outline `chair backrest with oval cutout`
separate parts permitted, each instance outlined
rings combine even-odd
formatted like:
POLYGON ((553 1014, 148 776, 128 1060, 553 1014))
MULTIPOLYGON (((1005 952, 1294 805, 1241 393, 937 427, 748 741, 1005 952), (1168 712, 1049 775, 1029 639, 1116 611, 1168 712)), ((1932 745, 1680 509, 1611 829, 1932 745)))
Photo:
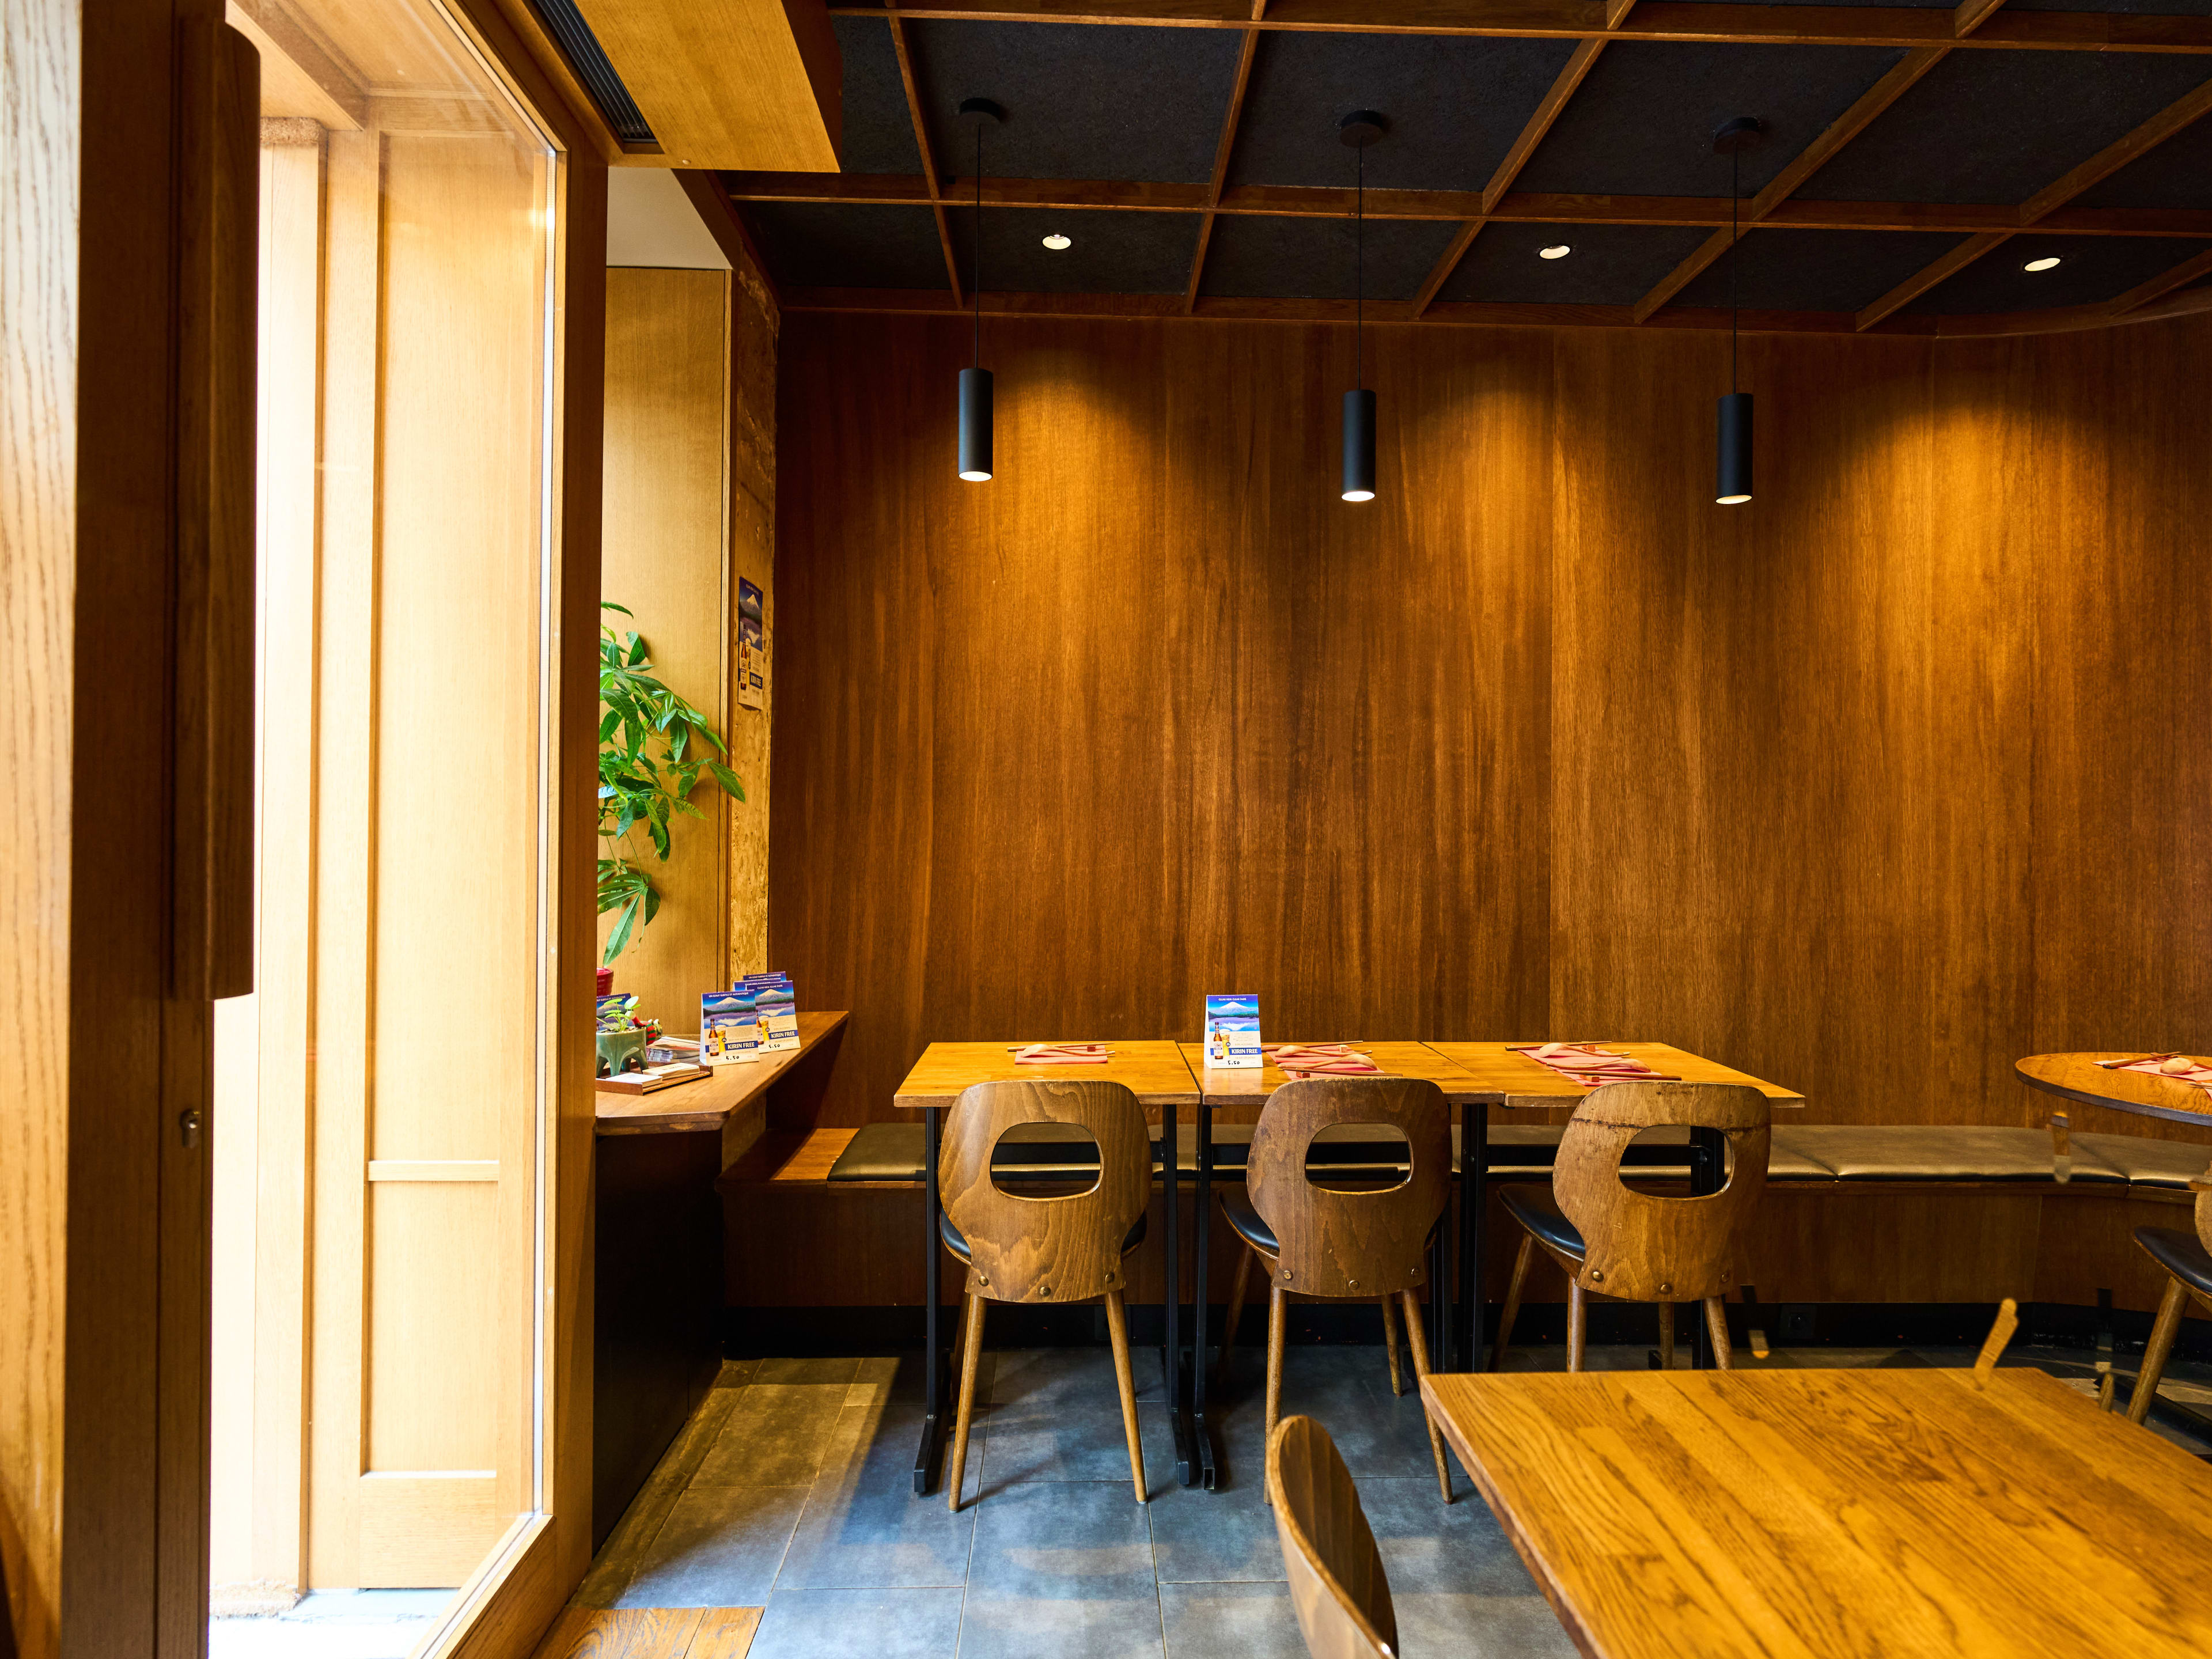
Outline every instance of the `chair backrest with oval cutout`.
POLYGON ((939 1166, 939 1192, 945 1212, 970 1246, 972 1269, 984 1294, 994 1300, 1046 1303, 1087 1300, 1124 1286, 1121 1241, 1146 1208, 1152 1185, 1152 1146, 1141 1105, 1126 1085, 1102 1079, 1024 1080, 975 1084, 959 1095, 948 1116, 939 1166), (1099 1149, 1098 1180, 1085 1192, 1030 1198, 1001 1189, 991 1177, 992 1151, 1010 1128, 1031 1124, 1062 1124, 1086 1130, 1099 1149))
POLYGON ((1354 1484, 1326 1428, 1310 1418, 1295 1415, 1281 1421, 1267 1449, 1267 1479, 1293 1607, 1310 1654, 1316 1659, 1371 1659, 1393 1653, 1397 1641, 1394 1609, 1385 1571, 1354 1484))
POLYGON ((1425 1282, 1425 1244, 1450 1194, 1450 1127, 1449 1106, 1436 1084, 1425 1079, 1383 1078, 1312 1078, 1285 1083, 1270 1094, 1249 1146, 1246 1176, 1252 1205, 1273 1231, 1280 1247, 1276 1282, 1284 1289, 1314 1297, 1368 1297, 1413 1288, 1425 1282), (1410 1173, 1394 1187, 1352 1193, 1315 1185, 1306 1172, 1308 1148, 1321 1130, 1340 1124, 1371 1124, 1395 1128, 1405 1138, 1410 1173))
POLYGON ((1764 1188, 1769 1158, 1771 1108, 1759 1090, 1741 1085, 1624 1081, 1602 1086, 1580 1103, 1563 1134, 1554 1168, 1554 1194, 1562 1212, 1583 1235, 1586 1254, 1578 1278, 1586 1289, 1633 1300, 1698 1301, 1722 1294, 1731 1279, 1731 1248, 1740 1223, 1764 1188), (1673 1126, 1714 1129, 1723 1136, 1733 1156, 1731 1172, 1722 1191, 1699 1198, 1638 1193, 1622 1182, 1620 1164, 1626 1147, 1644 1129, 1673 1126))

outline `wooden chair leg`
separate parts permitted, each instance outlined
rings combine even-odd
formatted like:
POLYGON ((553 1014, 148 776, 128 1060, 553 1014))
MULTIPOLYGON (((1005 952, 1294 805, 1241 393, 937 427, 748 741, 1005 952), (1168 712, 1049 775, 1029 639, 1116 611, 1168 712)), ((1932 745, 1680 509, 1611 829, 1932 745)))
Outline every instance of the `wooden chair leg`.
POLYGON ((2127 1419, 2136 1425, 2144 1423, 2155 1396, 2157 1386, 2175 1342, 2187 1298, 2187 1288, 2180 1279, 2170 1277, 2136 1378, 2127 1419))
POLYGON ((1569 1289, 1567 1344, 1568 1352, 1568 1369, 1571 1373, 1579 1373, 1583 1368, 1586 1338, 1586 1309, 1584 1291, 1578 1279, 1571 1279, 1569 1289))
POLYGON ((948 1505, 954 1511, 960 1510, 966 1455, 971 1424, 974 1387, 979 1364, 983 1328, 983 1300, 980 1291, 970 1289, 963 1317, 964 1340, 957 1401, 955 1438, 948 1468, 948 1505))
POLYGON ((1396 1332, 1393 1295, 1386 1293, 1378 1298, 1382 1311, 1384 1338, 1389 1364, 1393 1396, 1403 1397, 1404 1391, 1396 1332))
POLYGON ((1248 1247, 1240 1252, 1225 1313, 1219 1356, 1215 1374, 1217 1386, 1226 1376, 1249 1289, 1255 1253, 1248 1247))
POLYGON ((1674 1304, 1663 1301, 1656 1304, 1658 1318, 1658 1340, 1657 1349, 1662 1370, 1670 1370, 1674 1368, 1674 1304))
POLYGON ((1265 1444, 1272 1448, 1279 1413, 1279 1401, 1286 1318, 1287 1293, 1279 1285, 1271 1282, 1270 1287, 1266 1376, 1264 1395, 1265 1444))
MULTIPOLYGON (((1401 1291, 1408 1346, 1411 1352, 1416 1379, 1425 1379, 1430 1374, 1429 1357, 1419 1302, 1413 1291, 1401 1291)), ((1442 1498, 1446 1504, 1452 1503, 1452 1492, 1443 1438, 1425 1395, 1422 1401, 1424 1418, 1437 1474, 1442 1498)))
POLYGON ((964 1352, 965 1335, 971 1299, 974 1293, 972 1272, 959 1304, 951 1352, 951 1384, 957 1394, 964 1371, 964 1352))
POLYGON ((1719 1370, 1733 1370, 1733 1352, 1725 1312, 1725 1303, 1723 1297, 1715 1297, 1705 1300, 1705 1315, 1713 1345, 1715 1360, 1719 1370))
POLYGON ((1496 1339, 1492 1346, 1489 1370, 1502 1370, 1504 1356, 1519 1310, 1526 1279, 1535 1247, 1534 1234, 1524 1232, 1510 1276, 1496 1339))
POLYGON ((1129 1350, 1125 1308, 1121 1292, 1117 1289, 1107 1291, 1104 1297, 1126 1437, 1136 1500, 1140 1504, 1147 1502, 1148 1495, 1129 1350))

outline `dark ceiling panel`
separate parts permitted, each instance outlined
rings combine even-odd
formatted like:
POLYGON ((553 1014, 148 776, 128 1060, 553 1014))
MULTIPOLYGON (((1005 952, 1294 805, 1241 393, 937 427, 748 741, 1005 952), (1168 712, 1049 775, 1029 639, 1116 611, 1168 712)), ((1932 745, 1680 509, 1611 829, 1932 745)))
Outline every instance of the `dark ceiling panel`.
POLYGON ((2094 207, 2212 208, 2212 118, 2202 118, 2112 175, 2069 205, 2094 207))
POLYGON ((1731 304, 1732 281, 1741 288, 1738 302, 1746 309, 1854 313, 1882 296, 1965 240, 1956 234, 1755 229, 1674 297, 1673 304, 1692 307, 1729 307, 1731 304))
POLYGON ((843 172, 866 174, 919 174, 922 168, 888 23, 870 18, 841 15, 832 17, 842 57, 842 135, 839 156, 843 172))
POLYGON ((1766 122, 1768 140, 1742 157, 1742 190, 1753 195, 1898 61, 1902 52, 1878 48, 1704 45, 1626 42, 1609 46, 1516 182, 1517 189, 1531 191, 1660 195, 1725 195, 1729 183, 1729 159, 1712 153, 1711 132, 1728 118, 1748 113, 1766 122))
POLYGON ((848 287, 905 289, 946 289, 949 285, 933 215, 928 208, 878 204, 744 203, 739 208, 779 285, 786 287, 848 287))
POLYGON ((1285 31, 1264 33, 1256 51, 1229 173, 1231 183, 1321 186, 1349 184, 1356 158, 1337 137, 1340 118, 1357 108, 1372 108, 1387 116, 1390 131, 1366 154, 1367 183, 1383 188, 1477 190, 1483 187, 1574 50, 1571 41, 1285 31))
POLYGON ((1692 227, 1493 223, 1485 226, 1438 295, 1439 300, 1533 303, 1630 305, 1638 301, 1707 238, 1708 231, 1692 227), (1542 246, 1567 244, 1570 254, 1551 261, 1539 257, 1542 246))
MULTIPOLYGON (((983 213, 982 286, 986 292, 1181 293, 1186 290, 1201 216, 1196 214, 1098 210, 987 208, 983 213), (1042 237, 1054 232, 1069 237, 1072 246, 1058 252, 1043 247, 1042 237)), ((971 254, 975 215, 971 208, 952 212, 956 252, 966 283, 973 283, 971 254)))
POLYGON ((2212 246, 2212 242, 2172 239, 2021 235, 2006 241, 1911 305, 1908 311, 1923 314, 1967 314, 2032 310, 2092 304, 2111 300, 2212 246), (2057 268, 2040 273, 2025 271, 2027 263, 2055 254, 2063 260, 2057 268))
POLYGON ((2212 15, 2212 0, 2008 0, 2007 9, 2019 11, 2069 11, 2161 15, 2212 15))
MULTIPOLYGON (((1236 215, 1217 217, 1206 253, 1200 292, 1206 295, 1350 300, 1354 297, 1354 227, 1350 220, 1310 217, 1293 218, 1236 215)), ((1368 220, 1365 228, 1365 294, 1370 300, 1412 299, 1461 227, 1451 222, 1368 220)))
POLYGON ((983 170, 994 177, 1209 181, 1243 40, 1236 30, 1021 22, 991 23, 939 21, 905 25, 931 140, 941 168, 951 176, 970 177, 974 169, 975 132, 956 112, 970 96, 993 99, 1009 112, 1006 123, 986 131, 983 170))
POLYGON ((2094 52, 1960 51, 1948 56, 1800 189, 1799 196, 1811 200, 1886 200, 2012 204, 2023 202, 2212 76, 2212 61, 2197 56, 2094 52))

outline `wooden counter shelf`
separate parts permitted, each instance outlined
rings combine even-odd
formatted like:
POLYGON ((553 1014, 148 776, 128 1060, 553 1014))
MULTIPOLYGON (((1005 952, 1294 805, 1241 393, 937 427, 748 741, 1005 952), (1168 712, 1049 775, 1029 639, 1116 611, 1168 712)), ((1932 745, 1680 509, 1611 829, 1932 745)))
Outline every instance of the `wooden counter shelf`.
POLYGON ((797 1016, 800 1045, 748 1064, 720 1066, 706 1080, 684 1084, 647 1095, 599 1091, 595 1109, 595 1133, 599 1138, 722 1131, 725 1143, 724 1168, 734 1162, 758 1136, 768 1091, 841 1030, 849 1018, 848 1011, 801 1012, 797 1016))

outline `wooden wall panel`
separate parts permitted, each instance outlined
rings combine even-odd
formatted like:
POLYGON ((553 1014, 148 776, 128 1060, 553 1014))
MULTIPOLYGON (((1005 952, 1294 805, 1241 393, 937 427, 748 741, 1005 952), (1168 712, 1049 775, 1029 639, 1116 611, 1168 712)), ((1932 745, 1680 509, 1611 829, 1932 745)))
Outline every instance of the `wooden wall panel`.
MULTIPOLYGON (((2212 610, 2207 607, 2206 527, 2211 521, 2212 329, 2180 325, 2052 339, 2037 352, 2008 351, 1991 380, 2014 417, 2014 443, 2031 443, 2039 465, 2022 482, 2020 516, 2036 529, 2034 586, 2024 597, 2036 617, 2039 714, 2034 758, 2035 1048, 2203 1047, 2212 993, 2212 610)), ((2148 1120, 2085 1112, 2096 1128, 2204 1139, 2148 1120)))
MULTIPOLYGON (((644 635, 660 678, 707 714, 719 735, 731 732, 729 617, 734 608, 727 518, 731 276, 720 270, 613 268, 606 272, 608 314, 602 582, 605 599, 631 611, 634 621, 609 614, 610 625, 644 635)), ((723 984, 729 971, 728 866, 733 807, 710 779, 692 798, 706 819, 679 819, 672 829, 672 857, 659 865, 643 829, 631 838, 663 897, 653 923, 637 932, 615 964, 617 988, 634 993, 675 1032, 696 1026, 698 996, 723 984)), ((601 950, 616 921, 611 911, 598 924, 601 950)))
POLYGON ((995 319, 985 336, 999 390, 999 477, 977 487, 953 477, 953 382, 970 344, 952 319, 791 317, 781 350, 778 775, 787 805, 772 837, 771 954, 815 1004, 854 1010, 824 1124, 887 1118, 896 1081, 928 1039, 1191 1035, 1206 991, 1258 990, 1271 1033, 1304 1036, 1652 1036, 1683 1044, 1806 1091, 1811 1121, 2039 1122, 2043 1109, 2010 1076, 2015 1057, 2050 1046, 2186 1044, 2206 973, 2188 947, 2203 893, 2207 710, 2191 670, 2211 641, 2188 562, 2204 508, 2204 375, 2212 325, 2196 320, 2017 342, 1760 338, 1745 345, 1743 383, 1759 395, 1760 494, 1743 509, 1711 502, 1713 401, 1728 380, 1724 343, 1665 331, 1377 332, 1384 489, 1370 507, 1336 500, 1337 399, 1351 375, 1349 334, 1331 327, 995 319))

